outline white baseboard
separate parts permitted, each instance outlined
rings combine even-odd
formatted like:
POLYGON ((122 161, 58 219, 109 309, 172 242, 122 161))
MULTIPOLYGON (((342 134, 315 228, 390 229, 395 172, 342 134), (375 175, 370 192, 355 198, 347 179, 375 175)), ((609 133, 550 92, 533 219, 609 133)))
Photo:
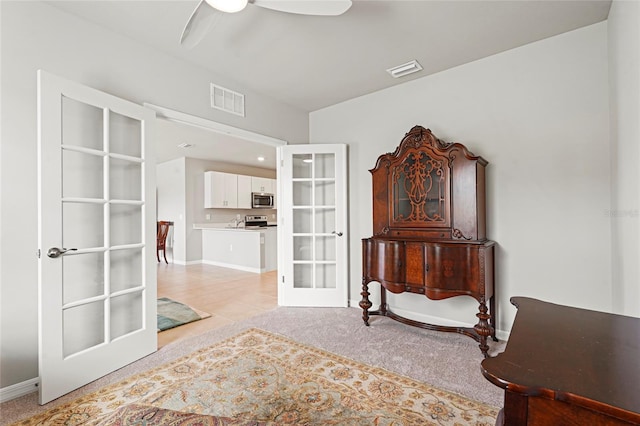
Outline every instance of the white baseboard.
POLYGON ((266 271, 259 269, 261 268, 256 268, 234 264, 229 264, 221 262, 211 261, 207 260, 203 260, 202 263, 209 265, 222 267, 239 270, 249 272, 260 274, 266 271))
MULTIPOLYGON (((200 264, 203 263, 201 260, 190 261, 186 261, 177 259, 171 259, 170 262, 178 265, 183 265, 183 266, 200 264)), ((163 263, 165 262, 160 262, 163 263)))
POLYGON ((8 387, 0 388, 0 403, 2 403, 19 397, 25 395, 29 394, 38 390, 39 378, 34 378, 26 381, 9 386, 8 387))
MULTIPOLYGON (((436 324, 445 326, 462 327, 473 327, 475 324, 461 322, 444 318, 429 315, 417 312, 405 310, 393 306, 392 311, 398 315, 421 322, 431 324, 436 324)), ((499 340, 504 341, 508 340, 509 336, 509 332, 502 330, 496 330, 496 336, 499 340)), ((350 306, 355 307, 359 307, 359 300, 350 300, 350 306)), ((378 309, 375 306, 373 308, 378 309)))
POLYGON ((250 267, 233 264, 205 260, 201 260, 187 261, 177 259, 170 262, 172 263, 184 266, 202 264, 217 266, 249 272, 258 273, 258 274, 266 272, 277 269, 278 268, 270 269, 271 270, 250 267))

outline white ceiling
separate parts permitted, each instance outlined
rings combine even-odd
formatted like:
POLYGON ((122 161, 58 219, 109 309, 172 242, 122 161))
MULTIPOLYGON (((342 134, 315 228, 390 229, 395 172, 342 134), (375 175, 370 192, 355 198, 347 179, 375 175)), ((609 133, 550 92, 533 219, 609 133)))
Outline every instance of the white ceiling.
POLYGON ((160 163, 180 157, 189 157, 262 168, 273 170, 276 168, 276 150, 274 146, 250 141, 240 138, 190 125, 158 118, 154 139, 156 151, 156 162, 160 163), (177 146, 184 142, 193 145, 189 148, 181 148, 177 146), (258 160, 259 155, 266 159, 262 162, 258 160))
MULTIPOLYGON (((240 91, 251 90, 306 111, 312 111, 372 92, 447 69, 529 43, 601 21, 607 18, 611 0, 501 0, 497 1, 479 0, 422 0, 404 1, 396 0, 354 1, 352 7, 343 15, 336 17, 321 17, 287 14, 250 5, 237 14, 220 14, 214 27, 201 43, 191 50, 181 47, 179 39, 184 26, 197 4, 198 0, 166 1, 145 0, 137 1, 86 1, 50 1, 52 5, 165 52, 175 57, 209 69, 214 74, 237 83, 228 89, 240 91), (425 69, 406 77, 394 80, 385 70, 416 58, 425 69)), ((223 150, 232 149, 233 144, 225 143, 223 150)))

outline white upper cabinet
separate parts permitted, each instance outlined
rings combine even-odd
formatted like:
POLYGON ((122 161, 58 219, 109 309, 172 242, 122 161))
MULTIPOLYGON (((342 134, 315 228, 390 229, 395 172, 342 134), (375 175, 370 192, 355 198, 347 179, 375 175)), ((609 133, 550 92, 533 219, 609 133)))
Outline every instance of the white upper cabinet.
POLYGON ((274 179, 258 177, 252 177, 251 182, 252 192, 275 194, 276 190, 276 180, 274 179))
POLYGON ((276 188, 276 179, 263 178, 212 171, 207 171, 204 175, 205 180, 204 185, 204 208, 227 208, 248 209, 252 209, 252 192, 275 194, 276 188))
POLYGON ((204 195, 204 208, 238 208, 238 175, 213 171, 205 172, 204 195))
POLYGON ((237 208, 246 209, 252 208, 252 176, 238 175, 237 178, 237 208))

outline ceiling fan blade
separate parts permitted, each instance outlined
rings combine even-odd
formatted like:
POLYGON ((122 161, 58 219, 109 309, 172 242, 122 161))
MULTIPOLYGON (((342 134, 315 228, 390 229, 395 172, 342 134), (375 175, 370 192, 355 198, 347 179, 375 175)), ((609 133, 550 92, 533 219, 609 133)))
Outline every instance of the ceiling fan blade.
POLYGON ((253 4, 265 8, 289 13, 309 15, 332 16, 340 15, 347 11, 352 5, 352 0, 252 0, 253 4))
POLYGON ((186 48, 190 49, 197 45, 205 36, 213 25, 219 14, 216 10, 205 3, 205 0, 201 0, 191 15, 181 35, 180 43, 186 48))

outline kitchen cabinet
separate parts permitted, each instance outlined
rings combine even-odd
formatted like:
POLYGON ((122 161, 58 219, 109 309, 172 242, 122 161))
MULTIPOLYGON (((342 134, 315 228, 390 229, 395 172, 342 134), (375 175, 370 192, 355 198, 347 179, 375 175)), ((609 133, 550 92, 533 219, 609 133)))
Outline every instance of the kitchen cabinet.
POLYGON ((276 190, 276 180, 274 179, 258 177, 251 177, 251 184, 252 192, 264 193, 275 194, 276 190))
POLYGON ((252 177, 244 175, 237 175, 237 208, 242 209, 252 209, 252 177))
POLYGON ((268 227, 256 229, 232 228, 223 228, 199 225, 194 225, 194 229, 202 229, 202 263, 256 273, 263 273, 277 269, 277 227, 268 227))
POLYGON ((213 171, 207 171, 204 175, 204 208, 225 208, 248 209, 252 209, 252 192, 258 192, 275 194, 276 186, 276 179, 263 178, 213 171))
POLYGON ((209 171, 205 173, 204 192, 204 208, 238 208, 238 175, 213 171, 209 171))

